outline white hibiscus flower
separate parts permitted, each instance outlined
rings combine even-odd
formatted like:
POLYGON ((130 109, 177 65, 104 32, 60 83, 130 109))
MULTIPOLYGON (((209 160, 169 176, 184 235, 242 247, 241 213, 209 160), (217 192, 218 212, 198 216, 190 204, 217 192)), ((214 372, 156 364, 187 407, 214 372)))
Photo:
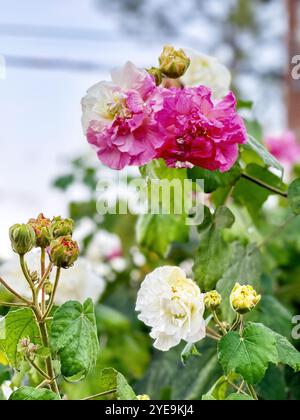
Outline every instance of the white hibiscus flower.
POLYGON ((195 282, 187 278, 185 272, 178 267, 165 266, 156 269, 145 278, 138 293, 136 310, 140 312, 139 319, 152 328, 150 336, 155 340, 154 347, 163 351, 167 351, 171 348, 179 344, 182 339, 189 343, 194 343, 203 339, 206 334, 206 325, 203 317, 205 308, 204 303, 204 296, 195 282))
POLYGON ((216 57, 214 57, 198 53, 192 50, 186 49, 186 54, 190 57, 191 61, 190 65, 187 71, 184 75, 181 80, 186 87, 193 87, 203 85, 212 89, 214 99, 219 99, 224 97, 230 89, 231 79, 231 75, 227 67, 220 63, 216 57))

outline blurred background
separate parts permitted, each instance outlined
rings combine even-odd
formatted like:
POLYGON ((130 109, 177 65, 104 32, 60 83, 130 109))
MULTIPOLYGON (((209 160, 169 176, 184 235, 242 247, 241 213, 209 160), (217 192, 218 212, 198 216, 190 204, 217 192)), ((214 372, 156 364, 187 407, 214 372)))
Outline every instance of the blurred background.
MULTIPOLYGON (((1 149, 0 182, 0 257, 6 257, 9 252, 6 229, 16 221, 23 221, 43 210, 47 214, 66 214, 66 204, 61 193, 51 187, 51 182, 59 173, 63 173, 70 160, 78 155, 88 153, 89 148, 82 133, 80 101, 87 88, 103 78, 108 78, 110 68, 121 65, 128 59, 141 66, 155 65, 163 44, 171 43, 177 46, 191 47, 201 52, 216 56, 231 69, 234 77, 234 88, 242 99, 255 101, 254 112, 268 134, 279 134, 286 128, 297 130, 300 123, 298 118, 299 84, 290 77, 289 65, 292 56, 299 52, 299 24, 300 6, 298 0, 184 0, 48 0, 42 2, 35 0, 1 0, 0 33, 0 53, 6 64, 6 76, 0 81, 1 149)), ((73 198, 79 198, 83 193, 79 187, 72 189, 73 198)))

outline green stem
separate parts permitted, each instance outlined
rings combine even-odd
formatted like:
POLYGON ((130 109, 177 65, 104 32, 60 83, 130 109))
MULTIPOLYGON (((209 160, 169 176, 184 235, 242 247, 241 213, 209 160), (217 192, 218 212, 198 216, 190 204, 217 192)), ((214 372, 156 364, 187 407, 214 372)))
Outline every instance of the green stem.
POLYGON ((56 277, 55 280, 52 293, 51 296, 48 306, 43 316, 43 320, 45 320, 49 315, 50 314, 54 304, 54 301, 56 293, 58 286, 61 271, 61 267, 57 267, 56 277))
POLYGON ((28 356, 26 359, 33 368, 38 371, 40 375, 45 379, 49 381, 51 380, 51 379, 48 374, 43 371, 34 361, 30 360, 30 359, 28 356))
MULTIPOLYGON (((57 383, 55 378, 55 374, 53 366, 53 364, 51 356, 49 356, 46 360, 46 364, 47 372, 49 379, 49 383, 51 390, 60 396, 60 394, 57 383)), ((44 347, 49 348, 49 340, 47 328, 46 324, 42 321, 38 320, 38 324, 40 332, 42 343, 44 347)))
POLYGON ((24 255, 20 255, 20 263, 23 274, 29 285, 32 292, 34 298, 34 293, 35 287, 30 275, 27 265, 25 261, 24 255))
POLYGON ((213 317, 216 323, 219 327, 221 330, 224 336, 225 335, 227 334, 227 331, 222 324, 217 315, 215 311, 213 313, 213 317))
POLYGON ((116 392, 116 389, 114 389, 107 391, 103 392, 81 399, 82 401, 86 400, 90 400, 103 396, 111 394, 116 392))
POLYGON ((243 336, 244 328, 244 319, 243 315, 240 315, 240 334, 241 338, 243 336))
POLYGON ((242 177, 251 182, 252 182, 261 187, 268 190, 273 193, 281 196, 286 198, 288 197, 288 193, 278 189, 275 187, 271 186, 264 182, 252 176, 245 173, 242 173, 242 177))
POLYGON ((53 267, 52 263, 50 263, 41 280, 39 284, 38 285, 37 290, 39 291, 43 286, 45 282, 49 277, 50 274, 53 267))
POLYGON ((0 282, 6 290, 7 290, 18 299, 25 303, 29 306, 32 306, 32 302, 23 297, 19 294, 13 289, 0 277, 0 282))
POLYGON ((25 303, 19 303, 5 302, 1 302, 0 300, 0 308, 1 306, 8 307, 18 307, 22 308, 27 307, 29 306, 25 303))
POLYGON ((249 391, 251 395, 254 400, 258 400, 258 397, 255 390, 253 386, 249 384, 247 384, 249 391))

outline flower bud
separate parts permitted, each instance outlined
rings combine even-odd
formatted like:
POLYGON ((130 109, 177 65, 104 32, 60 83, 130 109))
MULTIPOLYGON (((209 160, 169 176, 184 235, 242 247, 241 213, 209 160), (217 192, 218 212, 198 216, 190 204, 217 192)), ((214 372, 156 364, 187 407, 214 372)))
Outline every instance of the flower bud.
POLYGON ((52 295, 53 291, 53 286, 51 282, 50 281, 46 281, 48 282, 45 282, 44 287, 45 292, 48 296, 52 295))
POLYGON ((150 75, 154 77, 157 86, 158 86, 162 83, 163 77, 163 75, 160 69, 155 67, 153 67, 147 70, 150 75))
POLYGON ((150 399, 149 395, 145 394, 141 394, 143 395, 137 395, 137 400, 150 400, 150 399))
POLYGON ((53 238, 56 239, 59 237, 64 236, 72 236, 74 229, 74 221, 70 219, 63 219, 59 216, 60 217, 56 217, 52 220, 50 232, 51 232, 53 238))
POLYGON ((166 76, 170 78, 175 79, 179 78, 184 75, 190 64, 190 60, 182 49, 176 51, 173 46, 168 45, 164 47, 163 52, 159 58, 160 68, 161 72, 166 76))
POLYGON ((28 223, 29 224, 31 225, 35 232, 36 240, 36 247, 45 248, 49 246, 52 238, 51 237, 50 226, 51 228, 51 223, 50 219, 46 218, 45 218, 43 214, 40 214, 37 219, 30 219, 28 223))
POLYGON ((220 294, 215 290, 213 291, 211 291, 205 294, 204 299, 204 301, 206 309, 212 312, 214 312, 220 305, 222 301, 222 298, 220 294))
POLYGON ((72 266, 77 259, 79 255, 79 248, 77 242, 72 240, 72 236, 64 236, 52 241, 49 248, 48 247, 48 252, 50 260, 55 266, 66 269, 72 266))
POLYGON ((249 285, 240 286, 237 282, 231 293, 230 300, 231 305, 232 309, 240 314, 244 314, 254 309, 261 299, 261 295, 258 295, 254 288, 249 285))
POLYGON ((22 224, 16 224, 10 228, 9 233, 10 238, 12 246, 14 252, 20 255, 24 255, 29 252, 34 248, 35 244, 35 233, 33 229, 30 225, 22 224))

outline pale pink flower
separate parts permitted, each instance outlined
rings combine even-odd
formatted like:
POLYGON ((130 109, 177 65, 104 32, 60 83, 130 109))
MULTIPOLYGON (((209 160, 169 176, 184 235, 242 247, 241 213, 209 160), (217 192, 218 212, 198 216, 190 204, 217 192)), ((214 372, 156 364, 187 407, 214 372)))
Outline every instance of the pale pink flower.
POLYGON ((300 145, 297 141, 297 139, 294 133, 290 131, 286 131, 283 135, 277 137, 273 136, 267 137, 265 140, 266 145, 271 154, 278 159, 279 162, 288 167, 290 167, 295 164, 300 162, 300 145))
POLYGON ((129 62, 122 68, 111 73, 112 82, 101 82, 90 88, 82 101, 83 116, 82 120, 84 131, 89 142, 95 147, 100 161, 111 168, 120 170, 129 165, 144 165, 153 159, 156 155, 156 150, 163 142, 157 131, 157 124, 154 118, 154 113, 159 105, 160 97, 157 92, 154 80, 146 71, 137 68, 129 62))
POLYGON ((231 92, 222 100, 213 103, 211 90, 203 86, 193 88, 164 90, 163 95, 164 99, 162 109, 157 112, 156 118, 164 137, 164 143, 158 152, 159 157, 164 158, 169 166, 178 167, 198 166, 210 170, 228 171, 234 164, 238 157, 238 145, 246 142, 247 134, 243 119, 236 113, 236 101, 234 96, 231 92))

